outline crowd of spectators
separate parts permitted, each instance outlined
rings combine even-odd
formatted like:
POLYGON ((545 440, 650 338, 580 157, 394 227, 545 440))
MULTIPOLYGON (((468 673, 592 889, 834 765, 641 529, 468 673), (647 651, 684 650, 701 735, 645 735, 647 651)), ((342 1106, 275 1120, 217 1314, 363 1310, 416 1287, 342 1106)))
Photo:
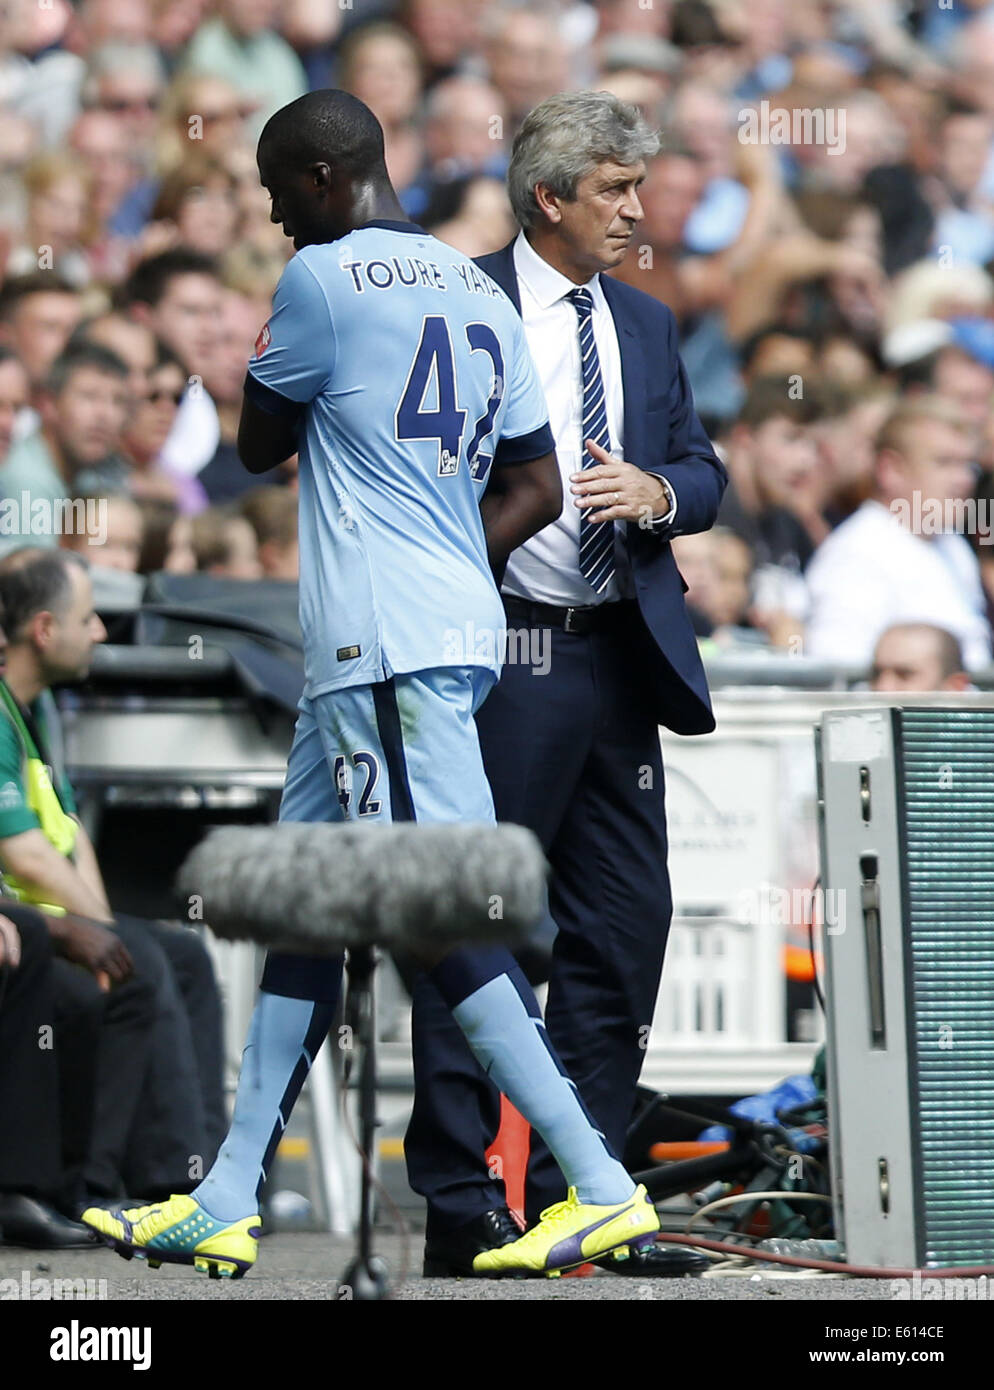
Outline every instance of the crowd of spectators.
MULTIPOLYGON (((966 0, 952 7, 902 0, 509 0, 76 0, 9 0, 0 30, 0 496, 123 498, 108 509, 106 537, 66 538, 99 566, 149 573, 151 567, 294 579, 290 511, 252 491, 234 448, 244 370, 290 248, 271 218, 255 167, 254 142, 268 115, 309 88, 340 85, 367 102, 384 126, 389 171, 410 217, 471 256, 499 249, 515 232, 503 180, 514 132, 531 106, 558 89, 605 88, 638 105, 664 136, 643 188, 644 219, 620 276, 673 308, 696 404, 733 476, 717 533, 675 541, 700 639, 710 646, 763 645, 865 663, 889 622, 941 622, 962 644, 971 670, 989 662, 994 585, 989 512, 994 420, 994 3, 966 0)), ((0 515, 0 552, 23 542, 28 522, 0 515)), ((292 463, 268 484, 293 495, 292 463)))

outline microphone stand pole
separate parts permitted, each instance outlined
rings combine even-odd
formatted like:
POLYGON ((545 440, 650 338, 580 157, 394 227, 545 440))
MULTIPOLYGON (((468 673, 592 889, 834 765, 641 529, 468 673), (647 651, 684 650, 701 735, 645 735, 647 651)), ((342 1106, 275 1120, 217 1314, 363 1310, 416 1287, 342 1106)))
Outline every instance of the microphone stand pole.
POLYGON ((382 1300, 389 1297, 386 1266, 383 1260, 372 1253, 372 1194, 377 1122, 376 1113, 376 1028, 373 980, 378 957, 374 947, 351 948, 348 954, 348 987, 345 1016, 352 1029, 352 1044, 359 1047, 361 1055, 359 1079, 359 1118, 362 1165, 360 1207, 356 1253, 342 1278, 340 1288, 351 1290, 351 1299, 366 1301, 382 1300))

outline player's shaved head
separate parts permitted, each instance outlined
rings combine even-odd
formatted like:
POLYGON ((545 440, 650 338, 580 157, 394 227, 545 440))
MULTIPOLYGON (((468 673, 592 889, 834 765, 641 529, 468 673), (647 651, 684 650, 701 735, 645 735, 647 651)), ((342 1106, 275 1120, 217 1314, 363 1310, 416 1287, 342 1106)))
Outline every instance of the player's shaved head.
POLYGON ((341 89, 324 89, 308 93, 277 111, 266 124, 259 139, 259 158, 279 163, 289 170, 303 172, 315 163, 328 163, 364 179, 386 178, 383 131, 379 121, 362 101, 341 89))
POLYGON ((308 245, 332 242, 373 218, 404 218, 385 167, 383 131, 378 120, 364 103, 342 90, 328 89, 308 93, 274 113, 263 129, 256 154, 261 181, 272 197, 272 221, 280 223, 298 251, 308 245))

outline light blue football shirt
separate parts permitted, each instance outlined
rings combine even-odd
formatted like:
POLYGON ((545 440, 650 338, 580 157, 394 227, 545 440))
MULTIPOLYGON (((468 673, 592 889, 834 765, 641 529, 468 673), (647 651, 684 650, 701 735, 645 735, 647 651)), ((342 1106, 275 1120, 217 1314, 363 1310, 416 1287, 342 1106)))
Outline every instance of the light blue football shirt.
POLYGON ((272 316, 260 334, 244 386, 250 399, 269 413, 299 415, 300 614, 305 643, 307 696, 436 667, 482 665, 499 674, 504 612, 488 562, 479 504, 492 467, 525 462, 554 449, 544 396, 531 361, 519 315, 505 293, 466 257, 409 223, 373 221, 335 242, 305 247, 287 264, 274 296, 272 316))

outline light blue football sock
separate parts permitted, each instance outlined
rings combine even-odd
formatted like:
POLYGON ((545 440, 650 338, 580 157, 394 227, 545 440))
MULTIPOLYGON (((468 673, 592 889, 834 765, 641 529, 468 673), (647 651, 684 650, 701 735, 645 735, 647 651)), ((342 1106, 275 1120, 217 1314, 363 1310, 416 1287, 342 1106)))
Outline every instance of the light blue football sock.
POLYGON ((541 1135, 581 1202, 603 1205, 622 1203, 636 1190, 632 1178, 611 1151, 551 1048, 534 996, 519 969, 517 983, 506 973, 495 976, 451 1008, 474 1054, 491 1079, 541 1135))
POLYGON ((191 1195, 216 1221, 233 1222, 259 1212, 259 1196, 278 1144, 310 1067, 334 1019, 337 1003, 286 997, 260 991, 249 1029, 242 1060, 232 1124, 209 1173, 191 1195))

